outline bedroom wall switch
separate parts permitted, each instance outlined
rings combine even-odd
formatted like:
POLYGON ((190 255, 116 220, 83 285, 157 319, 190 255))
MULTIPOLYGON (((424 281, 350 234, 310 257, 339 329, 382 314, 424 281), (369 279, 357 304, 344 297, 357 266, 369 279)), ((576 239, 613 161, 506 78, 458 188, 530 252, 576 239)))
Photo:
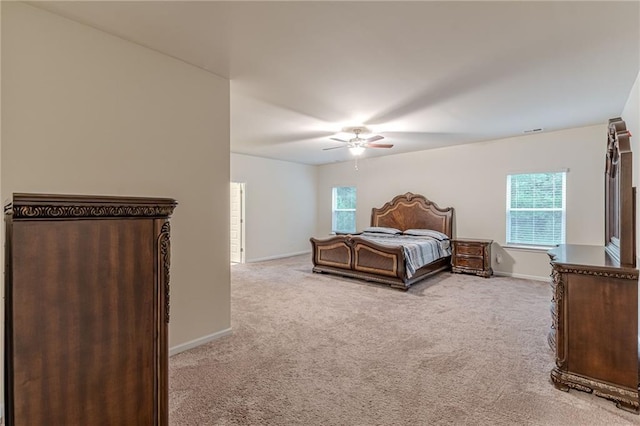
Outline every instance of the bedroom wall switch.
POLYGON ((502 260, 502 256, 501 254, 497 254, 496 257, 496 263, 499 264, 501 263, 503 259, 502 260))

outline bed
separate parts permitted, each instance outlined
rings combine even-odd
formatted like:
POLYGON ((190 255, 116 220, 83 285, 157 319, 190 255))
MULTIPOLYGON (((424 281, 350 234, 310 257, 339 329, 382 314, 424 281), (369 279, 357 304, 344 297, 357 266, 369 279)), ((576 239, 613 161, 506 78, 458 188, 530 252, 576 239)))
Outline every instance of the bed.
POLYGON ((453 207, 441 208, 423 196, 408 192, 397 196, 380 208, 372 208, 371 225, 359 234, 338 235, 324 239, 311 238, 312 252, 313 272, 335 274, 389 285, 406 291, 412 284, 436 273, 450 268, 451 251, 448 243, 452 235, 453 207), (434 257, 430 260, 425 255, 428 251, 434 257), (414 257, 418 251, 418 260, 414 257))

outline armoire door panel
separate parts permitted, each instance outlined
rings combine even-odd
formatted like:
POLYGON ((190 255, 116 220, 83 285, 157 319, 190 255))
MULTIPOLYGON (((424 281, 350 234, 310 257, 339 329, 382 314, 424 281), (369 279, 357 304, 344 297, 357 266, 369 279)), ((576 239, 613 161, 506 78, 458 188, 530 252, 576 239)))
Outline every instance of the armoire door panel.
MULTIPOLYGON (((111 217, 96 210, 83 217, 58 217, 29 219, 9 218, 7 261, 6 337, 8 378, 5 382, 8 424, 25 425, 151 425, 166 424, 167 391, 158 387, 166 385, 166 350, 165 278, 159 268, 159 229, 167 220, 134 205, 131 216, 139 212, 142 217, 111 217)), ((81 206, 91 205, 91 199, 79 199, 81 206)), ((105 198, 100 198, 99 205, 105 204, 105 198)))

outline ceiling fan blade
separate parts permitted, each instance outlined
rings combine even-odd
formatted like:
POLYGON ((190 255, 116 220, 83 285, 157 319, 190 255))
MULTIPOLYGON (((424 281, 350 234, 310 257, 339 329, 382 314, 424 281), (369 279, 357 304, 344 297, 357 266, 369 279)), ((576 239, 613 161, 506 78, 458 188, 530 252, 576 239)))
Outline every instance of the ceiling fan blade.
POLYGON ((378 140, 384 139, 384 137, 379 135, 378 135, 365 139, 365 140, 367 143, 374 142, 378 140))
POLYGON ((365 147, 370 148, 391 148, 395 145, 391 144, 366 144, 365 147))
POLYGON ((346 148, 348 146, 338 146, 336 147, 325 148, 322 150, 330 150, 342 148, 346 148))
POLYGON ((348 143, 348 141, 333 137, 332 137, 329 139, 345 143, 348 143))

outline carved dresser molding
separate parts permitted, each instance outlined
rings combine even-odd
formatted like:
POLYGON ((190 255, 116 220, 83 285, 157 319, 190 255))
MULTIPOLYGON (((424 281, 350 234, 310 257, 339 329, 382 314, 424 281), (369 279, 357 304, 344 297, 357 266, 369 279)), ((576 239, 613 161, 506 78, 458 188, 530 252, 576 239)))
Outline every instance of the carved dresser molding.
POLYGON ((15 194, 5 208, 6 239, 5 244, 5 405, 7 425, 72 424, 125 424, 168 425, 168 351, 170 232, 169 218, 177 204, 173 199, 155 198, 30 194, 15 194))

